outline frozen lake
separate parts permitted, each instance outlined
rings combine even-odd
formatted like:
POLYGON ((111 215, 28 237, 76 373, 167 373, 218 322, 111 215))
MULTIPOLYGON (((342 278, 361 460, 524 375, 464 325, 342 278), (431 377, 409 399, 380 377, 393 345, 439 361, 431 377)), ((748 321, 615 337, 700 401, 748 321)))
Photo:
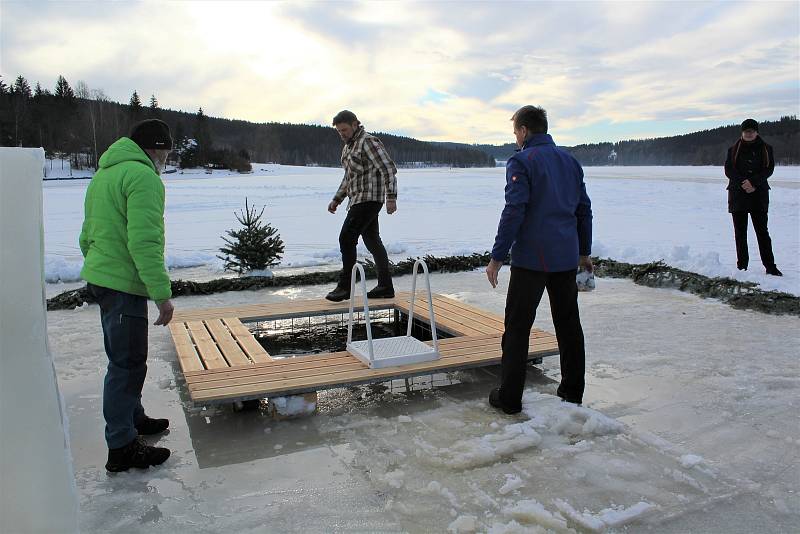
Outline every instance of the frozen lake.
MULTIPOLYGON (((638 263, 662 259, 677 267, 709 276, 724 276, 761 283, 762 287, 800 294, 800 167, 778 167, 770 181, 772 185, 769 226, 777 263, 785 275, 782 279, 766 276, 759 262, 755 235, 750 227, 750 271, 736 271, 732 223, 726 207, 726 179, 721 167, 590 167, 585 169, 587 188, 593 202, 594 222, 594 255, 638 263)), ((208 279, 222 274, 217 254, 226 230, 239 226, 233 214, 243 208, 245 196, 256 206, 266 205, 265 219, 278 229, 287 247, 281 267, 333 268, 339 263, 338 236, 345 210, 332 215, 325 210, 342 177, 342 170, 255 164, 253 175, 238 175, 225 172, 207 175, 199 171, 165 175, 166 200, 167 260, 174 278, 208 279)), ((492 247, 503 202, 504 169, 433 169, 400 169, 398 212, 380 219, 382 237, 393 260, 427 254, 448 255, 487 251, 492 247)), ((46 275, 49 282, 76 281, 82 262, 77 242, 83 218, 83 201, 88 180, 46 182, 44 187, 46 275)), ((48 295, 63 289, 57 286, 48 287, 48 295)))
MULTIPOLYGON (((339 389, 321 393, 319 415, 278 423, 262 412, 233 413, 229 408, 197 409, 189 403, 167 330, 151 327, 149 371, 142 399, 150 415, 170 417, 170 433, 157 441, 174 452, 161 468, 106 475, 101 396, 105 360, 97 306, 48 313, 50 343, 70 423, 70 437, 80 501, 80 527, 85 533, 438 532, 488 532, 495 533, 592 531, 769 533, 795 531, 800 523, 800 428, 796 421, 800 406, 799 319, 746 312, 677 291, 642 287, 625 280, 599 279, 596 291, 579 295, 587 348, 587 388, 584 409, 561 403, 553 396, 560 373, 557 358, 546 358, 541 372, 530 371, 522 415, 507 417, 489 408, 485 397, 498 380, 496 368, 456 374, 456 383, 413 394, 377 388, 339 389)), ((492 290, 481 272, 432 275, 433 290, 501 314, 509 276, 504 268, 498 289, 492 290)), ((330 288, 314 286, 174 299, 179 309, 322 297, 330 288)), ((552 331, 546 295, 535 326, 552 331)), ((398 290, 408 290, 410 277, 396 279, 398 290)))

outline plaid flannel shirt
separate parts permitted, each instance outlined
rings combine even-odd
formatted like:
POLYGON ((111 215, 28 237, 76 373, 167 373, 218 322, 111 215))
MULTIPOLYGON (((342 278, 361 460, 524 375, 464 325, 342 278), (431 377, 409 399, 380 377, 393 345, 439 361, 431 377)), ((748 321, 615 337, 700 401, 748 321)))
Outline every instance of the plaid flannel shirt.
POLYGON ((397 200, 396 167, 379 139, 365 131, 363 126, 359 126, 353 137, 342 149, 341 162, 345 172, 341 183, 334 197, 335 201, 341 203, 345 197, 349 197, 349 206, 369 201, 397 200))

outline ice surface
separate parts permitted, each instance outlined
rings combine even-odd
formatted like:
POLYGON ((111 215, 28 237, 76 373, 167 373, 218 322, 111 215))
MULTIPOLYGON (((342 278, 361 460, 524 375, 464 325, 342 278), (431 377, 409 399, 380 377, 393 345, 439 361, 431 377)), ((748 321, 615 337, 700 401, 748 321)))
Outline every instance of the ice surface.
MULTIPOLYGON (((760 265, 755 237, 750 228, 751 269, 737 271, 732 224, 727 212, 724 170, 720 167, 586 167, 586 181, 595 214, 593 255, 640 264, 661 259, 676 267, 709 276, 723 276, 760 283, 765 288, 800 294, 800 167, 777 167, 771 180, 770 229, 777 262, 785 276, 781 278, 767 276, 760 265)), ((339 266, 338 234, 345 210, 331 216, 325 209, 341 178, 341 170, 254 164, 254 174, 188 172, 164 175, 166 190, 166 260, 175 277, 205 279, 220 276, 222 263, 216 256, 226 230, 238 226, 233 213, 242 209, 246 195, 254 206, 266 205, 265 219, 278 229, 286 245, 285 255, 275 274, 288 267, 339 266)), ((467 254, 491 249, 503 203, 504 168, 484 169, 402 169, 398 175, 398 211, 391 216, 381 215, 381 235, 393 261, 411 256, 467 254)), ((46 279, 51 282, 76 280, 82 263, 78 242, 87 180, 45 182, 46 279)), ((367 255, 366 249, 359 244, 359 255, 367 255)))
MULTIPOLYGON (((160 468, 112 477, 106 476, 100 395, 105 362, 97 306, 82 312, 61 311, 48 313, 50 341, 70 417, 83 532, 131 531, 136 532, 321 532, 340 531, 443 532, 461 517, 475 517, 475 532, 545 532, 561 516, 571 530, 588 521, 610 531, 695 532, 789 532, 799 523, 800 429, 793 423, 800 408, 800 366, 795 353, 800 340, 800 319, 743 311, 677 291, 642 287, 625 280, 603 279, 595 291, 579 294, 587 350, 587 390, 583 408, 561 402, 554 395, 560 369, 557 358, 546 358, 540 372, 530 368, 522 415, 506 416, 488 407, 486 397, 498 379, 496 367, 457 374, 458 384, 407 394, 373 388, 320 391, 316 416, 278 423, 262 411, 234 413, 226 407, 199 409, 190 404, 167 330, 151 327, 149 369, 143 399, 150 415, 171 418, 170 433, 157 442, 172 449, 174 455, 160 468), (502 495, 509 474, 525 484, 502 495), (174 378, 176 387, 159 388, 162 378, 174 378), (558 504, 576 511, 571 518, 558 504)), ((509 271, 503 268, 498 289, 491 289, 483 272, 431 275, 433 290, 501 315, 503 311, 509 271)), ((322 298, 331 287, 310 285, 291 292, 265 290, 177 298, 177 309, 279 302, 292 298, 322 298)), ((552 331, 546 294, 536 318, 536 327, 552 331)), ((410 276, 395 279, 398 292, 410 288, 410 276)))

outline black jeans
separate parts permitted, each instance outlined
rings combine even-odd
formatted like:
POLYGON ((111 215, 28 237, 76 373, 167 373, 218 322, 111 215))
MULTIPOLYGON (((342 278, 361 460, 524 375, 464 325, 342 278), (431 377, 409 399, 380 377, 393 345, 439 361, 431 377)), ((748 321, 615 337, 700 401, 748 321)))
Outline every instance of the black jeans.
POLYGON ((147 298, 89 284, 88 290, 100 306, 105 350, 109 361, 104 382, 103 399, 103 414, 106 422, 105 433, 107 444, 110 449, 123 447, 135 439, 138 434, 134 423, 146 416, 141 403, 141 394, 147 370, 146 366, 148 334, 147 311, 147 298))
MULTIPOLYGON (((749 212, 756 235, 762 264, 767 268, 771 268, 775 265, 774 254, 773 256, 772 245, 767 226, 768 222, 768 213, 764 211, 762 212, 749 212)), ((748 218, 748 212, 744 211, 736 211, 731 213, 733 219, 737 256, 737 267, 742 268, 748 268, 749 256, 747 240, 748 218)))
POLYGON ((389 269, 388 256, 379 234, 379 226, 378 219, 383 203, 379 202, 365 202, 350 206, 339 236, 340 249, 342 256, 343 269, 338 283, 339 287, 349 289, 352 269, 356 262, 357 256, 356 249, 359 236, 361 236, 366 247, 373 256, 377 270, 378 278, 378 285, 386 287, 393 287, 389 269))
POLYGON ((529 336, 543 292, 547 289, 560 355, 560 363, 562 379, 557 391, 558 396, 570 402, 581 403, 585 386, 585 356, 584 339, 579 314, 577 298, 576 270, 560 272, 540 272, 512 266, 505 311, 505 331, 502 338, 502 379, 500 391, 501 402, 510 408, 520 408, 525 381, 529 347, 529 336))

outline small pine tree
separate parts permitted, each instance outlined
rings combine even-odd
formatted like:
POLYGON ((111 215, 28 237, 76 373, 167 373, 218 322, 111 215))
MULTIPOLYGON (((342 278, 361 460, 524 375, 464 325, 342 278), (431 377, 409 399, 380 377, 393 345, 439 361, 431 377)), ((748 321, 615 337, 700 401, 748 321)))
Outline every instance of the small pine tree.
POLYGON ((158 107, 158 102, 154 94, 151 94, 150 103, 149 107, 153 110, 157 109, 159 106, 158 107))
POLYGON ((137 111, 141 109, 142 107, 141 101, 137 91, 134 91, 131 97, 129 104, 132 109, 132 110, 137 111))
POLYGON ((66 79, 61 75, 59 75, 56 86, 55 95, 56 97, 67 100, 70 100, 74 99, 74 93, 72 89, 69 85, 66 79))
POLYGON ((243 228, 236 230, 230 230, 226 232, 229 237, 221 236, 226 245, 219 249, 225 256, 216 256, 225 262, 224 269, 242 274, 243 272, 266 269, 272 266, 277 265, 284 251, 284 244, 275 228, 269 224, 261 221, 265 207, 256 215, 256 208, 249 205, 246 197, 245 202, 245 210, 234 214, 243 228))

